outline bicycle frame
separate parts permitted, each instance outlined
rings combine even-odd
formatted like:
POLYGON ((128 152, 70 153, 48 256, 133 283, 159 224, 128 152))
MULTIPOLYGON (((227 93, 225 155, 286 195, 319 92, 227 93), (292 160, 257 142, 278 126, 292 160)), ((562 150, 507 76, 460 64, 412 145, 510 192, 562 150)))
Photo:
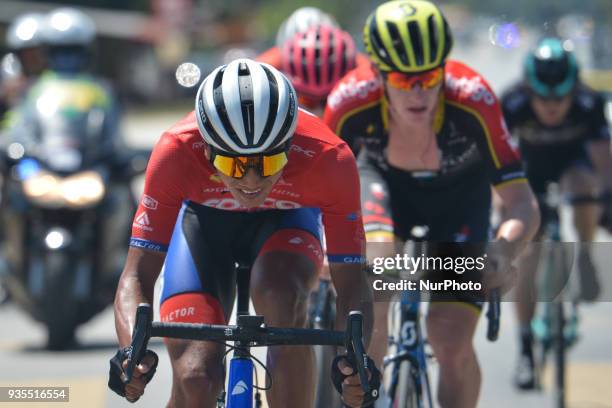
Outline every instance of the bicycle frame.
MULTIPOLYGON (((400 329, 398 338, 390 337, 390 345, 395 344, 398 348, 398 353, 384 358, 384 367, 392 363, 392 378, 389 388, 390 404, 389 408, 395 408, 394 404, 397 397, 400 378, 400 372, 401 362, 407 360, 411 363, 411 377, 415 388, 417 408, 433 408, 433 401, 427 366, 427 355, 425 351, 426 340, 423 336, 420 320, 420 312, 421 294, 419 289, 412 291, 402 291, 400 299, 400 329), (424 396, 428 398, 425 406, 424 396), (422 392, 425 387, 425 394, 422 392)), ((500 289, 493 289, 489 295, 489 304, 487 314, 488 322, 487 335, 488 341, 496 341, 498 337, 500 314, 500 289)), ((426 244, 427 227, 414 227, 412 233, 415 246, 412 251, 417 254, 421 252, 426 244)))
MULTIPOLYGON (((230 393, 227 408, 253 408, 253 380, 254 366, 251 360, 250 347, 282 345, 319 345, 344 346, 347 351, 347 358, 354 363, 361 382, 362 391, 371 398, 377 399, 379 389, 371 388, 367 378, 367 371, 370 367, 363 340, 363 317, 360 311, 351 311, 347 317, 345 331, 322 330, 295 328, 273 328, 265 325, 263 316, 243 314, 248 308, 249 274, 241 276, 239 272, 237 281, 238 291, 238 309, 237 324, 233 326, 187 323, 172 323, 152 322, 153 313, 150 304, 140 304, 137 309, 131 345, 128 352, 124 383, 131 381, 135 367, 142 359, 147 349, 148 342, 151 337, 162 337, 227 343, 234 342, 234 356, 230 363, 229 389, 230 393)), ((225 392, 223 392, 217 402, 217 407, 225 407, 225 392)), ((256 398, 258 407, 261 402, 256 398)), ((240 269, 247 267, 236 266, 240 269)))
POLYGON ((253 404, 253 376, 254 364, 250 358, 238 357, 234 356, 230 361, 230 365, 228 387, 229 393, 227 405, 227 408, 252 408, 253 404))
POLYGON ((394 403, 393 398, 396 394, 399 380, 399 369, 401 361, 405 360, 409 360, 412 366, 411 375, 414 382, 417 399, 417 407, 422 408, 425 406, 423 400, 423 385, 425 385, 425 390, 428 402, 427 407, 432 408, 432 403, 431 390, 427 368, 425 348, 425 340, 423 336, 420 324, 420 304, 421 300, 420 291, 406 291, 402 292, 400 300, 400 328, 398 341, 395 343, 398 347, 398 352, 394 355, 386 357, 384 365, 393 364, 392 371, 392 378, 389 393, 392 398, 390 402, 390 408, 393 408, 394 403))
MULTIPOLYGON (((536 384, 540 386, 539 375, 546 362, 547 355, 552 351, 554 352, 555 369, 554 382, 554 396, 556 408, 564 408, 566 404, 566 351, 577 339, 578 314, 576 301, 572 301, 569 314, 566 309, 562 293, 558 296, 554 293, 545 292, 545 294, 546 302, 540 306, 539 316, 532 320, 532 326, 535 337, 541 346, 541 353, 536 362, 536 384)), ((545 263, 542 277, 543 287, 547 288, 551 285, 556 289, 563 290, 558 283, 559 275, 563 272, 562 279, 565 286, 569 281, 569 274, 564 277, 566 265, 565 252, 561 246, 560 221, 558 217, 559 196, 553 187, 544 198, 550 210, 554 211, 554 216, 550 217, 545 227, 547 242, 551 246, 547 248, 543 258, 545 263)))

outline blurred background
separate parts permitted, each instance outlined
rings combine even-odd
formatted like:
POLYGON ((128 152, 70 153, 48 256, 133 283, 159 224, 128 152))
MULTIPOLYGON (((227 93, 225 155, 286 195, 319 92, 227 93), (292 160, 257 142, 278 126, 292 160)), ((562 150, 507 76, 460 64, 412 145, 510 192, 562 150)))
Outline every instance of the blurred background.
MULTIPOLYGON (((198 67, 202 78, 220 64, 242 56, 253 57, 274 46, 277 31, 281 23, 298 7, 315 6, 333 15, 344 29, 351 33, 362 51, 361 32, 366 16, 381 2, 370 0, 301 1, 293 0, 119 0, 43 1, 1 0, 0 5, 0 54, 3 58, 1 82, 15 75, 15 62, 6 56, 12 51, 6 40, 9 27, 19 15, 32 12, 47 13, 61 6, 71 6, 85 13, 95 24, 96 35, 91 45, 92 57, 91 71, 113 89, 120 118, 117 124, 118 137, 131 149, 150 149, 162 132, 191 109, 198 82, 197 72, 176 70, 187 61, 198 67)), ((523 57, 542 35, 558 35, 571 43, 582 69, 581 76, 586 83, 612 97, 612 0, 488 0, 448 0, 438 2, 450 23, 456 41, 451 58, 462 60, 484 75, 497 93, 521 78, 523 57)), ((75 342, 66 350, 52 352, 46 349, 46 331, 9 298, 0 307, 0 385, 54 385, 70 387, 71 403, 53 406, 88 407, 130 406, 106 388, 108 361, 117 350, 112 312, 109 306, 77 330, 75 342)), ((569 383, 571 407, 612 407, 612 347, 612 303, 599 302, 582 308, 581 340, 570 353, 569 383)), ((486 343, 483 330, 475 339, 483 371, 482 407, 531 407, 552 406, 549 383, 541 393, 519 393, 510 385, 517 340, 511 304, 503 307, 501 339, 495 344, 486 343)), ((153 348, 161 354, 159 371, 138 405, 143 406, 164 406, 169 394, 171 374, 170 365, 161 343, 155 343, 153 348)), ((142 167, 130 162, 136 170, 129 177, 135 197, 139 196, 142 167)), ((595 260, 604 274, 606 248, 602 246, 595 260)), ((601 233, 599 241, 610 241, 610 237, 601 233)), ((612 105, 608 104, 608 119, 612 116, 612 105)), ((25 407, 27 402, 13 405, 25 407)), ((12 405, 0 402, 0 407, 12 405)))

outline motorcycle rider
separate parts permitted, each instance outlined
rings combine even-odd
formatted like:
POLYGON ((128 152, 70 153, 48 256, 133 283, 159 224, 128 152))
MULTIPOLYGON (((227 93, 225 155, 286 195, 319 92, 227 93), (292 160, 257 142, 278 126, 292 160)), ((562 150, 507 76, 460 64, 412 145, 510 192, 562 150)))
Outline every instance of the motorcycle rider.
MULTIPOLYGON (((32 233, 28 220, 31 215, 6 200, 2 204, 2 229, 7 235, 4 250, 15 285, 22 285, 26 296, 31 296, 36 319, 46 322, 49 329, 49 348, 62 348, 70 343, 76 326, 89 318, 112 300, 112 290, 106 289, 115 287, 123 260, 121 254, 125 255, 124 243, 129 237, 129 219, 136 207, 128 183, 138 173, 129 167, 137 152, 123 147, 119 132, 118 105, 109 84, 91 73, 96 30, 93 21, 81 11, 70 8, 60 8, 49 12, 40 31, 48 53, 48 68, 30 88, 22 101, 15 109, 5 136, 1 140, 0 150, 7 159, 1 167, 7 179, 6 190, 29 178, 18 173, 25 162, 36 164, 35 171, 44 170, 57 175, 59 180, 86 172, 99 174, 103 189, 102 197, 89 212, 93 215, 83 222, 95 222, 94 238, 82 242, 78 253, 86 260, 91 279, 86 286, 88 295, 76 298, 74 306, 86 303, 92 307, 82 309, 58 336, 51 333, 59 326, 38 300, 53 296, 60 297, 57 286, 45 283, 39 293, 29 293, 29 265, 35 262, 34 258, 40 254, 42 269, 47 270, 45 252, 24 244, 18 235, 25 232, 32 233)), ((70 225, 69 218, 58 212, 58 216, 47 225, 39 222, 35 226, 42 231, 49 227, 70 225)), ((80 264, 76 271, 66 274, 84 275, 80 264)), ((80 230, 68 231, 77 238, 80 230)), ((144 163, 146 152, 141 152, 144 163)))

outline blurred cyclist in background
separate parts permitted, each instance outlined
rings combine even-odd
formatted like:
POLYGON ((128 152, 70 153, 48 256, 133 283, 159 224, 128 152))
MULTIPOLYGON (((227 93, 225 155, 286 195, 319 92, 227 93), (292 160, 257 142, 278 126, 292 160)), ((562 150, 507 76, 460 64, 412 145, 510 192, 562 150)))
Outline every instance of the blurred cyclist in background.
POLYGON ((44 15, 39 13, 27 13, 19 16, 8 27, 6 35, 6 45, 11 52, 3 57, 0 72, 0 119, 13 106, 17 103, 28 87, 42 72, 46 67, 46 56, 43 45, 41 32, 44 21, 44 15))
MULTIPOLYGON (((509 144, 509 137, 498 101, 485 79, 463 63, 448 60, 453 41, 451 31, 443 14, 432 2, 416 1, 393 1, 382 4, 367 19, 364 29, 364 43, 374 66, 361 66, 349 72, 329 94, 324 121, 359 154, 358 163, 361 181, 361 196, 369 258, 390 257, 403 250, 403 243, 410 238, 414 226, 427 226, 428 255, 440 257, 482 256, 489 239, 489 217, 492 185, 509 209, 497 234, 495 245, 489 247, 486 268, 480 273, 458 275, 436 270, 426 275, 426 279, 459 278, 481 283, 487 289, 510 286, 513 275, 512 262, 538 228, 539 218, 535 199, 524 177, 518 152, 509 144)), ((477 403, 481 379, 480 370, 473 345, 473 338, 483 301, 483 294, 476 291, 437 291, 432 293, 427 320, 427 335, 440 367, 438 402, 443 407, 474 407, 477 403)), ((376 363, 381 364, 386 351, 388 303, 375 302, 375 329, 369 352, 376 363)))
POLYGON ((302 7, 295 10, 281 25, 277 33, 276 41, 276 45, 263 53, 256 58, 257 61, 266 63, 280 70, 282 63, 282 58, 281 51, 285 42, 293 38, 295 34, 307 31, 310 27, 323 25, 333 27, 339 27, 334 17, 315 7, 302 7))
MULTIPOLYGON (((531 187, 538 196, 543 224, 550 214, 543 199, 549 183, 559 181, 561 192, 571 201, 572 197, 597 197, 612 188, 612 163, 610 159, 610 136, 604 113, 604 98, 580 82, 578 64, 567 43, 557 38, 543 38, 525 59, 523 80, 508 90, 502 98, 502 106, 509 129, 518 140, 522 157, 526 165, 526 173, 531 187)), ((534 315, 535 299, 531 296, 539 251, 534 246, 522 261, 518 291, 517 310, 520 327, 520 354, 515 376, 516 385, 524 390, 534 388, 534 366, 532 348, 532 335, 530 323, 534 315)), ((580 242, 589 242, 593 240, 601 213, 601 205, 594 201, 572 204, 573 212, 572 222, 580 242)), ((596 273, 587 245, 579 245, 578 263, 581 298, 591 302, 597 298, 599 290, 596 273)))
POLYGON ((300 105, 322 118, 322 116, 328 94, 336 83, 349 71, 355 67, 356 61, 356 46, 350 34, 338 28, 327 25, 316 25, 296 34, 284 43, 282 50, 281 70, 289 79, 297 91, 300 105))

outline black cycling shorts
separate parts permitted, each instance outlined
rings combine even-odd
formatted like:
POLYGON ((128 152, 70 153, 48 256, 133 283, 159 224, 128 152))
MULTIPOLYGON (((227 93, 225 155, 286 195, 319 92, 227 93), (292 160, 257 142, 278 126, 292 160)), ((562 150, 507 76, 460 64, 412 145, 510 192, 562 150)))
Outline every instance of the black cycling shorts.
POLYGON ((180 211, 170 243, 164 266, 160 311, 161 321, 219 324, 226 324, 230 316, 235 296, 236 276, 235 263, 252 265, 258 256, 271 251, 291 252, 303 255, 312 260, 316 268, 320 268, 323 258, 320 231, 320 209, 306 208, 242 212, 221 210, 185 201, 180 211))
MULTIPOLYGON (((490 237, 491 188, 489 183, 481 177, 475 177, 459 183, 435 188, 428 188, 409 172, 390 167, 383 168, 362 154, 357 162, 361 180, 361 193, 362 207, 366 236, 370 240, 377 236, 383 235, 403 242, 412 239, 412 229, 416 226, 427 226, 427 234, 424 238, 428 243, 426 256, 443 258, 450 257, 479 257, 483 255, 490 237)), ((457 301, 481 308, 483 301, 482 292, 466 291, 431 291, 431 301, 457 301)), ((470 281, 482 283, 481 272, 475 270, 461 274, 444 270, 428 269, 428 274, 422 278, 434 281, 453 279, 460 283, 470 281)))

